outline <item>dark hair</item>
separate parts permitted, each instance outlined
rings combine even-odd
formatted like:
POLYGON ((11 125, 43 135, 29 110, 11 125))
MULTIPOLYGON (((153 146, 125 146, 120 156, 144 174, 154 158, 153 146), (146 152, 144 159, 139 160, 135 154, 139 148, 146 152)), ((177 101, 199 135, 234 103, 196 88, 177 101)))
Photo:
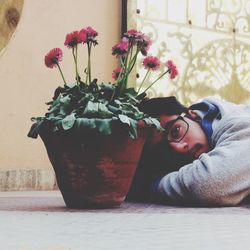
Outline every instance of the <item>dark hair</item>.
POLYGON ((168 97, 161 97, 148 99, 144 99, 139 105, 139 109, 145 113, 149 114, 150 116, 157 117, 164 114, 169 115, 179 115, 182 113, 187 113, 188 109, 187 107, 186 107, 177 100, 175 96, 172 96, 168 97))

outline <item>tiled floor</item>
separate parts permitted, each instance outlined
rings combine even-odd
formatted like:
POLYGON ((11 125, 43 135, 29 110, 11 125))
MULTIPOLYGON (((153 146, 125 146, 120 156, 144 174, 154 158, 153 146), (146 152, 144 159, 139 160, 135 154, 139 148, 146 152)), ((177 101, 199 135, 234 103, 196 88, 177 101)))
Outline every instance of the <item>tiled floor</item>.
POLYGON ((135 203, 124 203, 120 208, 100 210, 77 210, 67 209, 59 192, 52 191, 50 192, 6 192, 0 193, 0 249, 7 250, 71 250, 80 249, 87 250, 104 249, 111 250, 130 249, 135 250, 154 249, 180 249, 189 250, 217 249, 222 250, 239 249, 250 249, 250 205, 230 208, 187 208, 135 203))

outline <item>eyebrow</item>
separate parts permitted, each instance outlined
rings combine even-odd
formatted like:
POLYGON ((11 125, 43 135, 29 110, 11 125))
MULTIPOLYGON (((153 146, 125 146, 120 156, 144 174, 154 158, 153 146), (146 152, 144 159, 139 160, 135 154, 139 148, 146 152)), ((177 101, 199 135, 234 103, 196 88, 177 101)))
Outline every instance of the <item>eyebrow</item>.
POLYGON ((171 126, 172 125, 178 120, 179 120, 179 115, 177 118, 170 121, 166 123, 163 127, 165 129, 164 133, 167 134, 168 133, 171 126))
POLYGON ((180 119, 180 117, 184 118, 186 115, 186 113, 180 113, 182 114, 178 115, 178 117, 172 120, 171 120, 164 125, 163 128, 165 129, 164 133, 167 133, 169 128, 170 128, 170 126, 176 122, 176 121, 180 119))

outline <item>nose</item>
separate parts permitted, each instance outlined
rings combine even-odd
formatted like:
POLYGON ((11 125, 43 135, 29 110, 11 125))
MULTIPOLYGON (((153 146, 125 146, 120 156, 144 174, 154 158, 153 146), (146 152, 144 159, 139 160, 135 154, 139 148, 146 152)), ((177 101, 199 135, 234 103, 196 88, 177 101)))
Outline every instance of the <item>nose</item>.
POLYGON ((170 145, 173 150, 178 153, 187 153, 189 149, 188 143, 184 140, 183 140, 179 142, 174 143, 176 142, 171 142, 170 145))

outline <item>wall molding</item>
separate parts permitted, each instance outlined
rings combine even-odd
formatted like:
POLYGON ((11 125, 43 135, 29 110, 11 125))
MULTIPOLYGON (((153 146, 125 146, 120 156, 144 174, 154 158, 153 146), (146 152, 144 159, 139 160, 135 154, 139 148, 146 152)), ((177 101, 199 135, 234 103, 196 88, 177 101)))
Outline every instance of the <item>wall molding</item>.
POLYGON ((17 169, 19 170, 14 170, 0 171, 0 191, 18 191, 41 190, 54 190, 58 189, 56 181, 55 174, 53 170, 45 169, 47 170, 41 169, 17 169))

